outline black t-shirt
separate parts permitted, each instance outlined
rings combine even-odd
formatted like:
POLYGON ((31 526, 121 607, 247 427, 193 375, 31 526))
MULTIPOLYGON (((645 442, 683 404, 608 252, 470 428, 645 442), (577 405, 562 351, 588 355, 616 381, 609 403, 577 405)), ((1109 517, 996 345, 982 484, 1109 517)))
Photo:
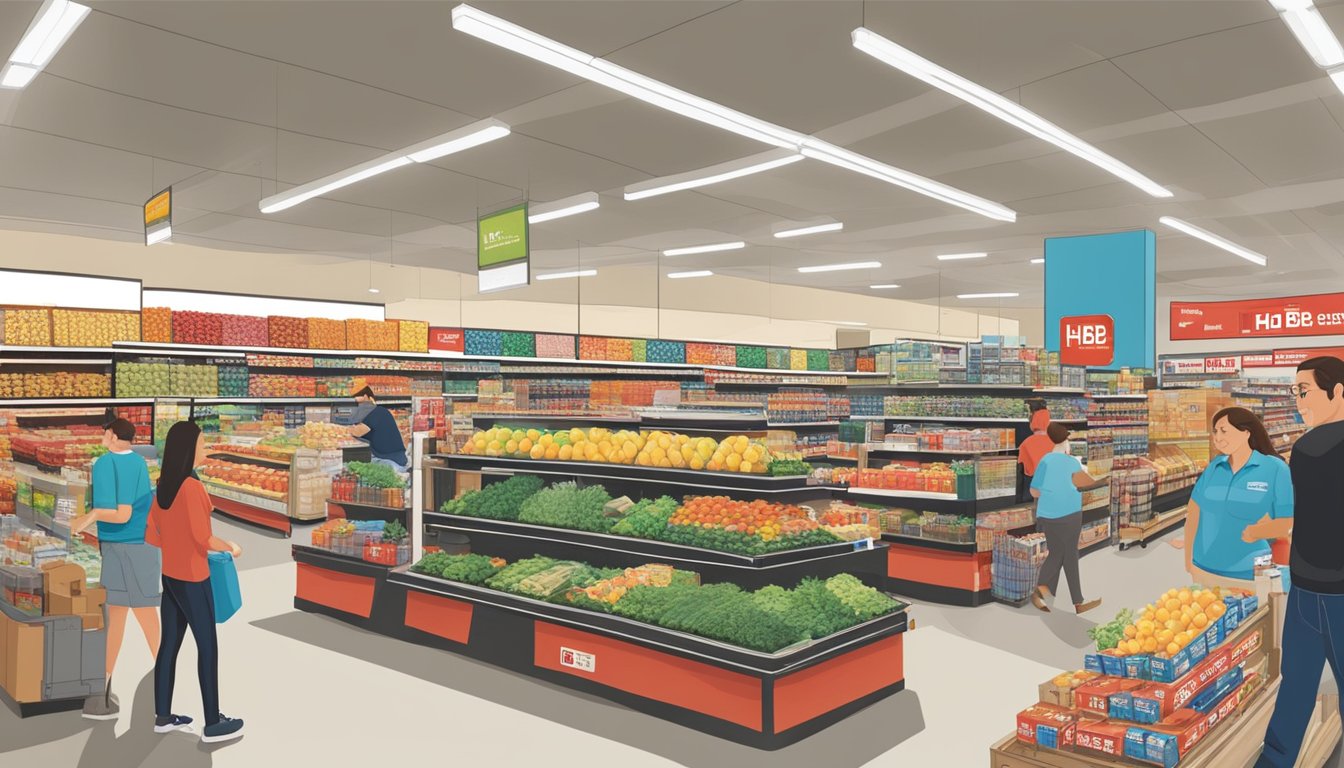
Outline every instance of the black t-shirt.
POLYGON ((1344 594, 1344 422, 1334 422, 1313 428, 1301 437, 1293 447, 1290 463, 1295 502, 1290 567, 1292 586, 1323 594, 1344 594))
POLYGON ((383 406, 375 406, 363 419, 361 423, 369 427, 369 431, 363 438, 369 442, 373 457, 392 461, 402 466, 406 466, 408 462, 403 439, 393 415, 383 406))

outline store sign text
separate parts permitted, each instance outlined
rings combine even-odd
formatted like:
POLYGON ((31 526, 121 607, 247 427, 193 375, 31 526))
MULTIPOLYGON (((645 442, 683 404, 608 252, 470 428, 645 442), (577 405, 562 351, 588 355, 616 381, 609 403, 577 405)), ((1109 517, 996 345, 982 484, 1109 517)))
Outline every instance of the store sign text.
POLYGON ((1114 359, 1115 342, 1114 335, 1114 319, 1108 315, 1086 315, 1082 316, 1063 317, 1060 321, 1060 346, 1061 362, 1067 365, 1102 366, 1110 365, 1114 359))
POLYGON ((456 352, 465 352, 464 335, 463 329, 457 328, 431 327, 429 331, 428 347, 433 350, 456 352))
POLYGON ((1190 340, 1259 337, 1332 335, 1344 333, 1344 292, 1279 298, 1215 302, 1172 302, 1170 308, 1170 339, 1175 340, 1190 340))
POLYGON ((1211 357, 1205 358, 1204 365, 1204 372, 1211 374, 1236 373, 1241 369, 1241 362, 1240 357, 1233 357, 1211 357))

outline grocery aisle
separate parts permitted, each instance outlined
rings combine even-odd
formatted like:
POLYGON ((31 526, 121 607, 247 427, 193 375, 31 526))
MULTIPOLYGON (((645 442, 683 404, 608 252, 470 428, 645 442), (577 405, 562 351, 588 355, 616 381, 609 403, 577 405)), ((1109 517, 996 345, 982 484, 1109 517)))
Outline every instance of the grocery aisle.
MULTIPOLYGON (((226 713, 248 719, 247 735, 238 743, 207 749, 188 736, 156 736, 149 727, 153 706, 151 662, 142 642, 128 636, 116 688, 123 698, 123 717, 115 723, 94 724, 71 712, 19 721, 7 710, 0 711, 0 763, 19 765, 191 768, 294 764, 363 765, 386 759, 390 747, 407 754, 451 754, 455 760, 512 765, 765 766, 785 768, 983 764, 989 744, 1011 730, 1013 713, 1030 701, 1036 685, 1061 669, 1078 667, 1093 619, 993 605, 967 609, 918 605, 910 611, 919 628, 907 635, 907 690, 791 748, 770 754, 720 740, 595 699, 435 650, 407 644, 292 609, 293 572, 287 541, 219 520, 217 532, 244 547, 240 576, 245 597, 244 610, 221 628, 223 705, 226 713)), ((1124 553, 1104 551, 1083 559, 1084 585, 1107 601, 1097 618, 1106 619, 1122 606, 1137 606, 1182 578, 1180 552, 1162 543, 1124 553)), ((194 649, 189 642, 180 660, 177 709, 195 715, 199 711, 194 649)))

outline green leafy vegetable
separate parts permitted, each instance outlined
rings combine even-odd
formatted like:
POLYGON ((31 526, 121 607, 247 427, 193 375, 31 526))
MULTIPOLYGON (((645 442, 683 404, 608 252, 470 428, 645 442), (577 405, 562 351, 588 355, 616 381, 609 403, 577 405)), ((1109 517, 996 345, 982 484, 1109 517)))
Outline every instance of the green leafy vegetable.
POLYGON ((1124 636, 1123 632, 1124 628, 1133 622, 1134 614, 1131 609, 1124 609, 1117 614, 1111 622, 1095 626, 1087 630, 1089 637, 1095 641, 1099 651, 1114 649, 1124 636))
POLYGON ((524 502, 539 491, 544 483, 539 477, 528 475, 517 475, 497 483, 490 484, 479 490, 469 491, 459 498, 445 502, 440 509, 443 513, 499 520, 516 521, 524 502))
POLYGON ((362 485, 377 488, 406 488, 406 480, 393 469, 385 465, 365 462, 347 462, 344 468, 356 475, 362 485))
POLYGON ((597 485, 580 488, 575 482, 563 482, 538 492, 523 502, 518 518, 519 522, 593 532, 604 533, 610 530, 616 520, 604 516, 603 506, 612 499, 602 486, 597 485))

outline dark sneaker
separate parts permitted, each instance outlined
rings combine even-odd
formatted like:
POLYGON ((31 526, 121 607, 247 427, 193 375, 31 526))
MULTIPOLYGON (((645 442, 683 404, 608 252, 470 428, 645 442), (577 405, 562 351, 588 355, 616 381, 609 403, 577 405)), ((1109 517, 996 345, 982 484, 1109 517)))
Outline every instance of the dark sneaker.
POLYGON ((90 697, 85 700, 82 714, 83 718, 98 721, 116 720, 119 716, 119 702, 113 694, 103 694, 90 697))
POLYGON ((241 737, 244 724, 243 719, 229 718, 221 713, 220 720, 216 723, 205 727, 201 738, 201 742, 210 743, 223 742, 241 737))
POLYGON ((191 724, 193 721, 192 717, 177 715, 171 715, 169 716, 160 716, 156 717, 154 732, 160 734, 164 734, 179 731, 190 733, 194 730, 191 724))

